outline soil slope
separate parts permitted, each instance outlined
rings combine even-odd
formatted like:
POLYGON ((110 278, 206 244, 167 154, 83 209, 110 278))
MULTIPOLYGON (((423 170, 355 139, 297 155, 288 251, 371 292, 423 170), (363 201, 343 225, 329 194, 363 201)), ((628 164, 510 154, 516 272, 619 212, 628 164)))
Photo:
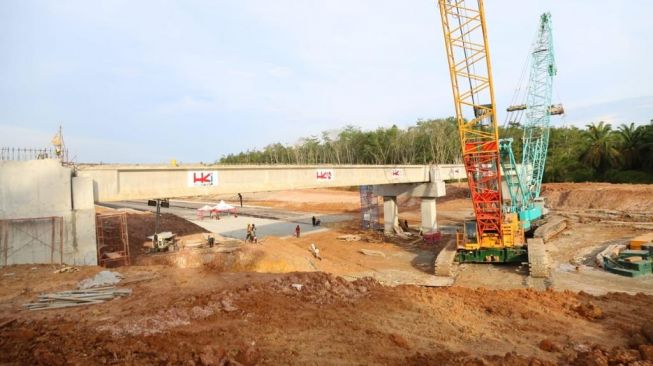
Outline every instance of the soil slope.
POLYGON ((0 364, 139 364, 254 364, 269 365, 288 364, 311 365, 373 364, 410 365, 508 364, 512 365, 555 364, 589 365, 615 363, 646 365, 651 355, 651 329, 653 296, 612 294, 600 297, 566 292, 523 290, 492 290, 461 288, 384 287, 372 280, 363 279, 351 282, 320 272, 283 274, 218 273, 209 269, 179 269, 167 267, 130 267, 123 270, 128 279, 154 273, 155 280, 128 285, 134 291, 130 297, 87 307, 36 312, 20 311, 20 304, 33 299, 38 291, 69 288, 78 280, 100 269, 87 268, 75 273, 53 274, 46 265, 35 270, 25 267, 10 267, 14 275, 0 277, 0 325, 13 318, 17 319, 0 327, 0 364))

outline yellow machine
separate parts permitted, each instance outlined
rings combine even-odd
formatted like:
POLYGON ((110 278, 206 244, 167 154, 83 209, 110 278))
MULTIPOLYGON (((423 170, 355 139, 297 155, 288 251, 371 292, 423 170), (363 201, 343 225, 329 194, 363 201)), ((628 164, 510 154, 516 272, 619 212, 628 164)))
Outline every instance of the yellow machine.
MULTIPOLYGON (((474 210, 474 219, 465 222, 462 231, 457 234, 456 248, 440 254, 447 255, 453 253, 452 260, 456 257, 459 262, 523 262, 532 258, 526 247, 523 226, 519 221, 517 214, 503 214, 502 181, 500 165, 499 137, 484 8, 482 0, 438 0, 452 86, 453 96, 462 150, 462 156, 466 171, 474 210)), ((438 264, 444 264, 439 257, 436 261, 436 273, 438 264)), ((544 253, 539 248, 532 253, 544 253)))

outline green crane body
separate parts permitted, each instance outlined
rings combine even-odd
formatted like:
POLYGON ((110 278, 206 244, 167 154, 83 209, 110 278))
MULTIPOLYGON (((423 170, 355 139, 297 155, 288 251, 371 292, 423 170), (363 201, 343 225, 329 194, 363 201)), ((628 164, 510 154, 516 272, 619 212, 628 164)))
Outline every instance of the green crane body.
POLYGON ((500 139, 501 164, 503 169, 503 176, 506 181, 510 197, 510 203, 504 206, 504 212, 516 212, 525 229, 529 229, 531 221, 538 219, 543 213, 542 207, 534 203, 540 195, 549 139, 550 123, 550 115, 555 114, 562 114, 562 108, 551 106, 553 76, 557 74, 552 37, 551 16, 548 12, 541 15, 538 34, 533 46, 526 105, 508 108, 508 111, 526 109, 526 120, 523 125, 523 149, 521 167, 517 166, 512 147, 512 139, 500 139))

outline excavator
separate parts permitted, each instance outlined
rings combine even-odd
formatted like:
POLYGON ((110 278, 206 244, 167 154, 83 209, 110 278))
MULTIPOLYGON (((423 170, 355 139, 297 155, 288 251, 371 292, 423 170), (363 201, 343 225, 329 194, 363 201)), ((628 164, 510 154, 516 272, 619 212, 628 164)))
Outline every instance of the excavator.
MULTIPOLYGON (((516 209, 506 209, 503 198, 501 165, 502 161, 491 65, 483 0, 438 0, 448 62, 462 154, 473 206, 474 219, 465 221, 462 230, 457 231, 455 241, 451 241, 438 255, 435 262, 435 275, 450 276, 453 262, 494 263, 521 262, 528 261, 530 276, 535 277, 548 277, 548 259, 542 239, 526 239, 524 222, 520 221, 520 211, 516 209)), ((518 170, 513 154, 512 159, 513 172, 507 172, 511 178, 515 176, 522 182, 517 181, 518 188, 526 191, 525 169, 518 170)))

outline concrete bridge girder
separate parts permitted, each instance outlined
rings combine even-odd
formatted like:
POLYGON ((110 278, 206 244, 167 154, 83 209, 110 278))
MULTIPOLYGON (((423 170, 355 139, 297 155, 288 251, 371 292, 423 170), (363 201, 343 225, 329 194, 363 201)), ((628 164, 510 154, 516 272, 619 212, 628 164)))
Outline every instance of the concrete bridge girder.
POLYGON ((94 196, 95 200, 105 202, 112 201, 225 194, 311 188, 412 183, 425 183, 450 179, 464 178, 464 169, 462 165, 417 165, 383 166, 360 165, 334 166, 221 166, 187 165, 180 167, 156 165, 147 166, 135 165, 82 165, 77 168, 77 175, 93 179, 95 188, 94 196), (194 180, 210 177, 211 179, 197 184, 194 180))
POLYGON ((251 192, 330 187, 373 185, 376 194, 388 198, 388 207, 383 207, 388 221, 386 227, 393 229, 398 221, 396 203, 396 195, 405 194, 423 198, 422 211, 422 230, 427 231, 437 230, 434 198, 446 195, 444 181, 466 178, 464 166, 459 164, 438 164, 436 165, 410 165, 378 166, 364 165, 298 166, 294 165, 246 166, 241 165, 229 166, 186 165, 179 167, 156 165, 82 165, 77 167, 77 175, 92 179, 94 187, 94 200, 104 202, 127 200, 244 193, 251 192))

